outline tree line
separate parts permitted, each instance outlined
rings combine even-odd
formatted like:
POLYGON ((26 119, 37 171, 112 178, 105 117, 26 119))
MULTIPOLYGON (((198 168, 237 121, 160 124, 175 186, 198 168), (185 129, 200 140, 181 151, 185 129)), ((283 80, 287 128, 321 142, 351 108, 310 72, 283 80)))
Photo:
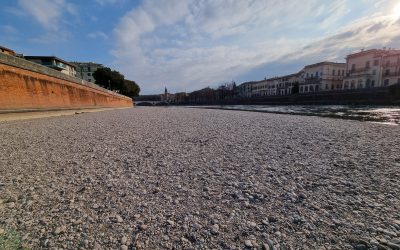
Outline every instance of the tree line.
POLYGON ((136 82, 131 80, 125 79, 124 75, 117 71, 111 69, 107 67, 102 67, 104 68, 99 68, 92 74, 95 79, 95 83, 98 85, 108 89, 116 91, 122 94, 130 97, 134 97, 138 96, 140 92, 140 88, 136 82))

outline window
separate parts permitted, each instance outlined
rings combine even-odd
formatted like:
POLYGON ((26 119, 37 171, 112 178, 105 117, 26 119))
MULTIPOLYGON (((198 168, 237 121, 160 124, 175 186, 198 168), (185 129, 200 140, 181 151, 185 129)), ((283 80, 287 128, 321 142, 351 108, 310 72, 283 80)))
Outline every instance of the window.
POLYGON ((305 92, 308 92, 308 86, 305 86, 305 92))
POLYGON ((379 60, 374 60, 374 66, 378 66, 379 64, 379 60))
POLYGON ((91 73, 86 74, 89 76, 91 76, 91 73))
POLYGON ((371 87, 374 87, 375 83, 375 80, 372 80, 371 83, 371 87))
POLYGON ((314 87, 311 85, 309 89, 311 93, 312 92, 314 91, 314 87))
POLYGON ((327 89, 329 89, 329 85, 327 83, 325 86, 325 89, 329 90, 327 89))
POLYGON ((88 71, 91 72, 91 67, 88 67, 88 71))
POLYGON ((386 76, 390 75, 390 69, 387 69, 385 73, 386 76))
POLYGON ((318 91, 319 89, 319 85, 316 85, 315 87, 315 91, 318 91))
POLYGON ((319 72, 316 72, 316 77, 319 77, 319 72))
POLYGON ((390 61, 388 61, 390 60, 386 61, 386 65, 387 67, 390 66, 390 61))
POLYGON ((369 79, 367 79, 366 84, 366 88, 370 88, 371 86, 371 80, 369 79))
POLYGON ((374 69, 372 73, 374 75, 376 75, 376 69, 374 69))
POLYGON ((351 71, 353 71, 353 73, 356 69, 356 65, 354 64, 352 64, 351 71))
POLYGON ((367 69, 370 68, 370 61, 367 61, 365 66, 367 69))
POLYGON ((307 73, 306 75, 307 79, 309 77, 309 73, 307 73))
POLYGON ((335 70, 332 70, 332 74, 334 77, 335 74, 335 70))
POLYGON ((353 79, 351 82, 351 89, 354 89, 355 87, 355 81, 353 79))
POLYGON ((384 86, 388 86, 389 84, 389 79, 385 79, 384 82, 384 86))
POLYGON ((344 88, 347 89, 348 89, 349 85, 349 81, 346 81, 344 85, 344 88))
POLYGON ((303 86, 300 87, 300 92, 303 92, 303 86))
POLYGON ((345 72, 345 70, 342 70, 342 76, 344 76, 345 72))

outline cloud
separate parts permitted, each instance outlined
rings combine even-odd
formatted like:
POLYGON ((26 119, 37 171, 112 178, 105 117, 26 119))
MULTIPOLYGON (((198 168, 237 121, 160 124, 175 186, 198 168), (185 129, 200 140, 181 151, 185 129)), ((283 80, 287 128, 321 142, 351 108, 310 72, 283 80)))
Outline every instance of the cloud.
POLYGON ((123 3, 127 0, 96 0, 96 2, 102 6, 108 5, 119 4, 123 3))
POLYGON ((362 20, 348 19, 351 14, 348 0, 335 0, 322 4, 317 0, 293 1, 263 0, 209 0, 197 1, 193 0, 183 1, 176 0, 166 1, 145 0, 139 5, 125 14, 114 29, 115 46, 112 52, 115 58, 115 64, 125 75, 141 84, 145 93, 157 93, 164 84, 174 91, 193 90, 220 82, 240 79, 257 69, 261 71, 265 65, 269 66, 282 60, 288 65, 298 65, 295 63, 324 59, 343 60, 342 54, 356 47, 366 47, 375 44, 388 42, 398 31, 398 26, 386 18, 370 16, 362 20), (343 27, 344 20, 350 24, 343 27), (371 35, 368 31, 374 30, 375 34, 371 35))
POLYGON ((103 32, 97 31, 99 32, 96 32, 90 33, 86 36, 93 39, 101 38, 105 40, 107 40, 109 38, 108 35, 107 35, 103 32))
POLYGON ((56 31, 60 29, 60 20, 64 14, 75 15, 76 11, 75 6, 63 0, 19 0, 18 3, 23 11, 31 16, 38 22, 47 30, 56 31))
POLYGON ((350 24, 342 28, 335 34, 319 40, 291 53, 284 54, 276 59, 268 62, 241 75, 239 79, 244 80, 252 76, 262 77, 266 74, 271 76, 294 73, 302 69, 305 65, 323 61, 328 61, 345 62, 346 55, 363 49, 380 48, 385 47, 400 48, 400 35, 398 35, 400 30, 400 23, 389 16, 377 16, 379 17, 361 19, 350 24), (272 71, 276 74, 271 74, 272 71))

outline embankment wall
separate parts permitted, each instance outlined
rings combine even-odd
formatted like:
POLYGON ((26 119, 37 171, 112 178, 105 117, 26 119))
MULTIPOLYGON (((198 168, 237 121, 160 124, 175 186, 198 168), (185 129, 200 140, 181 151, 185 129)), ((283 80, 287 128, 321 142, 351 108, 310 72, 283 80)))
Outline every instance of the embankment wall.
POLYGON ((55 70, 28 61, 23 59, 7 55, 0 53, 0 110, 43 110, 77 108, 118 107, 133 107, 133 102, 131 98, 121 95, 80 79, 66 75, 55 70))

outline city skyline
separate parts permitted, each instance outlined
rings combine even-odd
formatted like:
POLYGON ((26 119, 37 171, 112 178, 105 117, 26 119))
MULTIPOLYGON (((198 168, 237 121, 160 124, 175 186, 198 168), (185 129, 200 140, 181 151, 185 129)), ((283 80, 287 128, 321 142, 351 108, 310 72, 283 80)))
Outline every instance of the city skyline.
POLYGON ((69 61, 90 61, 103 64, 121 72, 129 79, 135 80, 140 86, 143 94, 161 93, 166 85, 170 92, 190 91, 234 80, 238 83, 291 73, 299 70, 305 65, 322 61, 344 62, 344 56, 357 50, 383 46, 400 48, 400 2, 392 0, 376 1, 365 0, 357 1, 338 0, 327 2, 312 0, 305 2, 290 1, 283 3, 279 1, 164 1, 93 0, 84 2, 61 0, 54 1, 42 0, 20 0, 18 1, 5 1, 0 18, 1 22, 0 29, 4 35, 0 38, 0 44, 26 55, 54 55, 69 61))

